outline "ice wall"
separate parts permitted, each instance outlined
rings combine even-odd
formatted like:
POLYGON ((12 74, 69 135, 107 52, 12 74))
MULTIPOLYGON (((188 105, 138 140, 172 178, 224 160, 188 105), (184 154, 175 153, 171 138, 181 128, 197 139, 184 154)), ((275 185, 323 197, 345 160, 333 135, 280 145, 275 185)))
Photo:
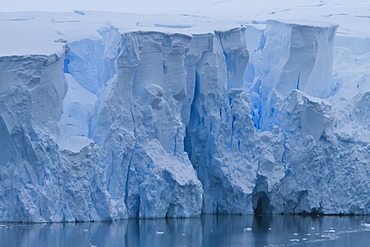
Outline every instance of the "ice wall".
POLYGON ((344 48, 333 49, 333 42, 336 25, 320 23, 313 26, 298 22, 294 24, 277 21, 267 21, 265 32, 261 37, 261 47, 253 53, 255 74, 253 85, 248 89, 251 96, 253 121, 257 131, 257 143, 259 151, 259 165, 256 188, 265 195, 259 196, 256 208, 258 212, 266 212, 292 214, 304 213, 347 214, 369 214, 369 185, 367 181, 369 174, 368 161, 370 157, 366 149, 370 141, 367 137, 367 125, 359 124, 353 112, 363 112, 365 92, 369 90, 365 84, 367 72, 359 60, 351 55, 351 50, 344 48), (335 77, 331 75, 334 50, 335 52, 335 77), (256 59, 260 53, 261 60, 256 59))
POLYGON ((2 221, 37 221, 41 219, 49 221, 59 221, 64 219, 60 213, 63 202, 60 196, 63 173, 58 163, 59 159, 58 148, 55 141, 59 134, 57 125, 62 113, 63 101, 67 88, 64 80, 63 65, 64 56, 53 55, 48 56, 44 55, 36 56, 9 56, 0 58, 0 66, 1 70, 0 77, 1 84, 0 89, 0 123, 1 127, 0 131, 1 141, 0 160, 1 194, 0 213, 2 221))
POLYGON ((0 64, 0 184, 0 221, 48 222, 113 220, 128 218, 192 217, 205 213, 247 214, 260 213, 286 213, 369 214, 370 201, 369 166, 369 98, 367 54, 355 57, 348 48, 335 49, 334 78, 332 74, 333 42, 336 26, 324 23, 311 24, 270 20, 265 26, 242 27, 229 30, 188 34, 159 31, 123 31, 112 26, 96 26, 94 35, 72 41, 65 48, 64 54, 0 57, 0 64), (352 78, 346 67, 362 75, 352 78))
POLYGON ((274 93, 278 96, 286 97, 292 90, 296 89, 316 97, 324 98, 331 95, 334 87, 331 82, 333 62, 333 51, 334 37, 337 25, 327 23, 318 23, 314 25, 299 21, 292 23, 272 20, 268 20, 263 38, 263 45, 261 59, 261 63, 257 69, 260 71, 258 78, 252 86, 252 93, 255 98, 254 104, 265 109, 259 117, 257 126, 262 129, 271 129, 274 120, 270 118, 274 115, 273 108, 274 93))
POLYGON ((219 32, 215 34, 201 35, 193 37, 204 46, 191 47, 188 54, 192 58, 196 57, 195 66, 188 68, 188 74, 195 76, 194 98, 191 105, 190 120, 186 130, 185 148, 204 188, 203 213, 251 213, 251 206, 248 197, 252 191, 256 173, 256 164, 254 158, 254 129, 249 113, 248 96, 243 93, 243 89, 230 87, 237 86, 242 87, 243 81, 243 74, 248 60, 248 56, 243 29, 236 29, 229 32, 219 32))
POLYGON ((293 23, 289 23, 271 20, 268 20, 265 32, 266 41, 263 50, 263 62, 264 66, 261 82, 262 99, 266 99, 269 92, 274 87, 277 92, 285 96, 294 89, 297 89, 315 97, 327 97, 331 92, 330 83, 332 74, 333 60, 333 47, 334 37, 337 25, 328 25, 316 26, 306 23, 301 24, 297 21, 293 23))
POLYGON ((186 76, 184 64, 184 58, 191 41, 191 36, 178 34, 169 35, 158 32, 135 32, 122 34, 122 43, 121 52, 117 58, 117 75, 109 82, 107 87, 98 101, 95 114, 92 119, 90 133, 91 137, 101 148, 101 164, 107 172, 108 191, 121 207, 126 217, 156 218, 161 217, 186 217, 199 215, 202 198, 202 187, 190 162, 184 152, 183 142, 184 136, 184 126, 181 121, 181 101, 186 95, 186 76))

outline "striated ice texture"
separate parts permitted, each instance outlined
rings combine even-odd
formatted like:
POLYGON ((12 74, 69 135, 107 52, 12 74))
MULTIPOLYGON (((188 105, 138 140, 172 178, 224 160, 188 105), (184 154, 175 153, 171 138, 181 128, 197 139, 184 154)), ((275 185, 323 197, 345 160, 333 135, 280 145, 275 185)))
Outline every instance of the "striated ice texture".
POLYGON ((254 25, 228 30, 190 34, 156 31, 123 31, 112 26, 97 26, 93 36, 79 38, 66 44, 61 39, 62 52, 49 55, 0 56, 0 221, 44 222, 77 221, 106 221, 130 218, 193 217, 205 213, 240 214, 266 213, 281 214, 315 213, 334 214, 370 214, 370 208, 370 77, 368 65, 369 55, 355 51, 352 55, 350 42, 343 48, 333 48, 337 25, 324 23, 274 21, 269 19, 266 25, 254 25))
MULTIPOLYGON (((252 113, 257 133, 257 142, 259 155, 259 170, 255 189, 260 193, 256 208, 258 212, 295 214, 299 213, 350 214, 370 214, 370 185, 368 181, 370 173, 369 161, 370 157, 368 127, 357 113, 367 104, 363 100, 367 98, 369 87, 365 85, 368 74, 368 65, 355 70, 356 62, 369 57, 366 55, 358 61, 349 50, 344 48, 333 49, 333 40, 337 26, 323 23, 313 26, 308 23, 286 23, 279 21, 268 21, 265 31, 261 38, 263 47, 254 52, 260 55, 262 63, 257 60, 255 64, 257 73, 253 84, 249 90, 254 108, 252 113), (335 77, 331 76, 334 54, 335 70, 335 77), (348 68, 353 78, 348 77, 348 68)), ((363 116, 369 115, 362 110, 363 116)))

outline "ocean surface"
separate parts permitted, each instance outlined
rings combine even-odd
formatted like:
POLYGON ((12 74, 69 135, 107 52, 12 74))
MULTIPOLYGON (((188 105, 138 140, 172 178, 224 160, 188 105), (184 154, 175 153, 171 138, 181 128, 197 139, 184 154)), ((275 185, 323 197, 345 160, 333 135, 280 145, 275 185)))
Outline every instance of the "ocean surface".
POLYGON ((218 215, 204 215, 198 218, 183 219, 137 220, 125 220, 113 222, 73 223, 35 224, 11 223, 0 223, 0 246, 13 247, 38 247, 42 246, 63 247, 78 247, 82 246, 91 247, 118 247, 129 246, 127 247, 144 246, 153 247, 200 246, 214 247, 221 246, 249 246, 253 247, 274 246, 334 246, 338 247, 351 246, 370 246, 370 216, 314 216, 240 216, 218 215))

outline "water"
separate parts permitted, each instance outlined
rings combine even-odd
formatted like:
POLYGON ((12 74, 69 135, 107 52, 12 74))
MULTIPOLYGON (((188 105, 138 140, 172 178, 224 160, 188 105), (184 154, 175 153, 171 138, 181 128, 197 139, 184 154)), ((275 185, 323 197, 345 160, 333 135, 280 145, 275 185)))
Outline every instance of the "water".
POLYGON ((191 219, 132 220, 126 220, 114 222, 38 224, 0 223, 0 246, 23 247, 43 246, 64 247, 87 246, 108 247, 124 246, 133 247, 138 246, 163 247, 186 246, 208 246, 212 247, 223 246, 250 246, 254 247, 273 246, 334 246, 338 247, 351 246, 370 246, 370 223, 370 216, 341 217, 327 216, 310 217, 296 216, 245 216, 208 215, 197 218, 191 219))

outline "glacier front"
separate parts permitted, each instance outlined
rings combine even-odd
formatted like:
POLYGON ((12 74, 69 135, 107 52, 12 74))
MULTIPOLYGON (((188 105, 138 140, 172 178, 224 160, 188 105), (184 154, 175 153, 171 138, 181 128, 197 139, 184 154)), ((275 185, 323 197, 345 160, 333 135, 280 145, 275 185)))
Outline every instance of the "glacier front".
POLYGON ((107 221, 130 218, 193 217, 205 213, 238 214, 370 214, 370 120, 369 53, 351 54, 356 42, 342 44, 344 39, 334 39, 338 25, 326 22, 271 20, 262 23, 224 24, 216 32, 212 29, 216 24, 199 23, 193 27, 187 25, 189 18, 199 18, 185 15, 174 18, 175 25, 162 24, 156 16, 150 18, 128 14, 77 11, 63 14, 29 13, 33 18, 16 21, 6 16, 10 29, 2 28, 2 33, 12 33, 19 22, 26 21, 34 34, 27 42, 36 43, 42 39, 48 50, 36 45, 28 50, 12 43, 12 35, 7 36, 7 49, 0 53, 0 221, 15 222, 52 222, 107 221), (100 21, 108 16, 112 21, 100 21))

